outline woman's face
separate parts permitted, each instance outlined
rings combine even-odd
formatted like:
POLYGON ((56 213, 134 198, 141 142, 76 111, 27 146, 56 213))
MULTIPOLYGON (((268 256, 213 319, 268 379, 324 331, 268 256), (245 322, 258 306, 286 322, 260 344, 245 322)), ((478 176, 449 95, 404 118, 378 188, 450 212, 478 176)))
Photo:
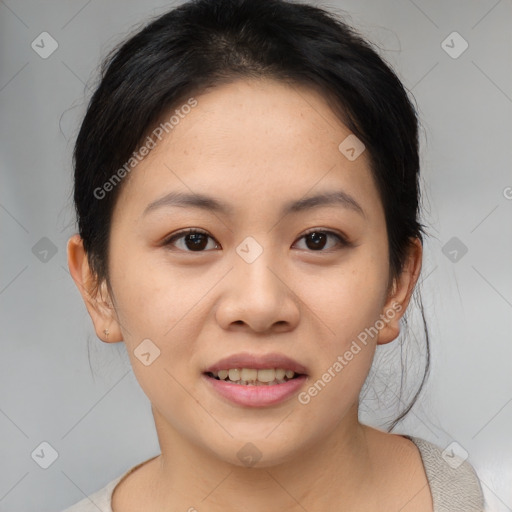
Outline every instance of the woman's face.
POLYGON ((303 88, 292 88, 274 81, 238 81, 197 97, 197 104, 127 176, 114 211, 111 229, 109 267, 116 315, 135 375, 152 404, 159 432, 173 432, 218 458, 239 465, 243 463, 237 452, 249 441, 263 454, 260 464, 274 464, 315 445, 336 429, 357 422, 358 395, 370 368, 378 335, 367 336, 366 346, 359 341, 357 354, 353 343, 366 328, 373 327, 390 306, 387 295, 389 268, 387 235, 383 208, 370 172, 368 154, 338 149, 349 133, 318 94, 303 88), (223 358, 242 353, 260 357, 271 353, 284 355, 303 366, 307 377, 291 395, 271 404, 235 402, 219 393, 203 372, 223 358), (170 193, 196 197, 207 196, 223 207, 215 209, 162 200, 170 193), (184 236, 164 244, 173 234, 194 228, 208 235, 184 236), (338 201, 304 201, 314 196, 339 192, 338 201), (307 391, 319 380, 323 382, 314 394, 307 391))

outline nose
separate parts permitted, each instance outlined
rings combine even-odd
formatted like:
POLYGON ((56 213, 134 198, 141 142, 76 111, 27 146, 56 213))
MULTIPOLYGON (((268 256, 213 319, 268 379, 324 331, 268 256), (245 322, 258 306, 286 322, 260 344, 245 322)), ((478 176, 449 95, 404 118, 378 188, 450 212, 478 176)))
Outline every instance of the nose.
POLYGON ((221 298, 216 313, 218 323, 226 330, 241 329, 248 329, 258 333, 282 332, 294 329, 299 320, 300 311, 298 298, 293 291, 290 273, 286 271, 284 263, 273 256, 270 251, 264 250, 255 260, 249 263, 237 254, 234 255, 233 262, 234 267, 224 280, 221 298))

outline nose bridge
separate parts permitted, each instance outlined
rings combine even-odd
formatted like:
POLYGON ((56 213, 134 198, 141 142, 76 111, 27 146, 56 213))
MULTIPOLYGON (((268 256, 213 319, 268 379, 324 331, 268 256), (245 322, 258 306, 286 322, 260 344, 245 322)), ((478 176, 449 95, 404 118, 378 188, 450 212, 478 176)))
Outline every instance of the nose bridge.
POLYGON ((280 270, 275 251, 265 242, 265 246, 250 235, 240 243, 236 250, 235 264, 236 286, 242 288, 241 295, 253 295, 253 300, 271 300, 281 293, 282 282, 276 277, 280 270))
POLYGON ((277 323, 293 324, 297 321, 298 311, 291 291, 286 285, 286 279, 280 275, 284 267, 277 257, 276 252, 260 243, 254 237, 248 237, 237 246, 233 258, 233 269, 230 275, 218 312, 218 319, 226 329, 231 324, 242 321, 256 331, 265 331, 277 323))

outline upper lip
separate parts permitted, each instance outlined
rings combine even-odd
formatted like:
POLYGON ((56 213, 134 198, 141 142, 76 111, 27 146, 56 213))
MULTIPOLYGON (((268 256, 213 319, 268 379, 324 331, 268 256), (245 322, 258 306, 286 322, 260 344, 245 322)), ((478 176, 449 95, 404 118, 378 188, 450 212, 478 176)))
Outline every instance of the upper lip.
POLYGON ((307 374, 307 368, 296 361, 283 354, 275 353, 262 354, 260 355, 248 353, 238 353, 222 359, 205 369, 204 373, 237 368, 262 369, 276 368, 287 370, 291 370, 298 374, 307 374))

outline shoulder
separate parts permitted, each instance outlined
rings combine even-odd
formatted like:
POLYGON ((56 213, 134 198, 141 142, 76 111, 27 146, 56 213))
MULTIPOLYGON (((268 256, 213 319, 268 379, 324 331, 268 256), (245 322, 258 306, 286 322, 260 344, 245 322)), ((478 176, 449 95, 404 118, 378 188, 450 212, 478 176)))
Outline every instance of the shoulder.
POLYGON ((484 500, 481 486, 477 475, 471 464, 451 451, 446 453, 438 446, 426 440, 413 436, 404 436, 416 445, 420 453, 431 491, 435 511, 444 512, 464 510, 466 512, 482 512, 484 508, 484 500))
POLYGON ((112 512, 112 497, 116 487, 139 468, 149 463, 158 457, 158 455, 142 462, 131 468, 120 476, 111 481, 104 487, 71 506, 63 511, 61 512, 112 512))
POLYGON ((111 499, 112 493, 115 487, 126 474, 124 474, 109 482, 106 486, 90 495, 66 509, 62 512, 112 512, 111 503, 111 499))

